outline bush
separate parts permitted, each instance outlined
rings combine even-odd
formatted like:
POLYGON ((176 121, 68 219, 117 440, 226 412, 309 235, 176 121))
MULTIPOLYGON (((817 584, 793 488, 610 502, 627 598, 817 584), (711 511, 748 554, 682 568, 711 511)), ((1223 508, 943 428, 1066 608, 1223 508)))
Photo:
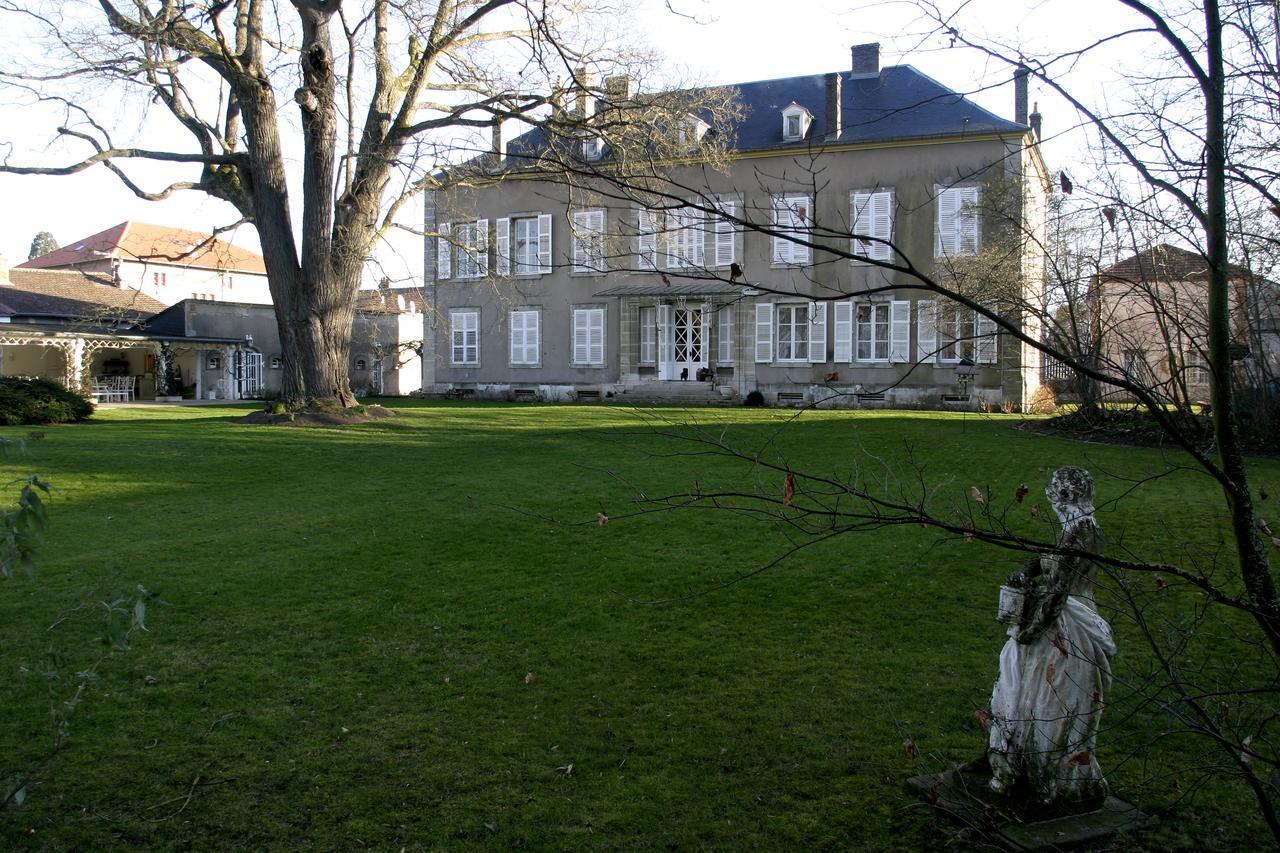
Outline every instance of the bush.
POLYGON ((747 394, 744 401, 744 406, 756 407, 763 406, 765 402, 763 394, 758 390, 753 390, 747 394))
POLYGON ((1031 395, 1026 411, 1031 414, 1046 415, 1053 414, 1057 411, 1058 405, 1054 389, 1049 384, 1042 384, 1031 395))
POLYGON ((11 377, 0 377, 0 424, 12 425, 63 423, 84 420, 92 414, 94 407, 90 401, 52 381, 43 379, 23 379, 11 377))

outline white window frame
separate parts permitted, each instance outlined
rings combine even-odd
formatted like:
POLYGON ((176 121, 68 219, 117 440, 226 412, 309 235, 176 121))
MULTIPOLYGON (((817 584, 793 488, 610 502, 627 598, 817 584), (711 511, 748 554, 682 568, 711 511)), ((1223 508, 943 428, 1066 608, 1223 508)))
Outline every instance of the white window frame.
POLYGON ((454 278, 465 279, 485 278, 488 274, 489 229, 487 219, 480 219, 474 222, 455 223, 454 231, 457 253, 454 271, 454 278))
POLYGON ((572 309, 571 345, 574 366, 585 367, 602 367, 606 365, 605 333, 606 311, 604 307, 592 306, 590 307, 576 307, 572 309))
POLYGON ((981 244, 981 219, 979 207, 981 200, 981 186, 960 186, 944 187, 936 184, 935 191, 937 214, 935 229, 935 257, 961 257, 977 255, 981 244))
POLYGON ((890 361, 892 342, 892 327, 891 302, 887 300, 857 302, 854 307, 853 326, 853 354, 855 362, 864 363, 886 363, 890 361), (879 313, 883 313, 883 319, 877 318, 879 313))
POLYGON ((974 313, 960 304, 948 303, 937 303, 938 362, 943 363, 958 363, 964 358, 977 365, 977 339, 975 329, 974 313))
POLYGON ((480 348, 479 309, 450 309, 450 366, 478 366, 480 362, 480 348))
POLYGON ((578 274, 603 274, 605 270, 605 229, 606 215, 604 209, 574 210, 572 214, 573 234, 573 273, 578 274))
POLYGON ((774 304, 776 349, 774 360, 780 363, 809 363, 809 346, 811 327, 810 302, 784 302, 774 304))
POLYGON ((677 269, 700 268, 704 266, 705 254, 705 218, 701 211, 692 208, 682 207, 667 212, 667 234, 666 263, 668 268, 677 269))
POLYGON ((1193 348, 1184 355, 1184 365, 1186 372, 1186 384, 1194 386, 1206 386, 1210 384, 1210 372, 1208 364, 1201 351, 1193 348))
POLYGON ((795 241, 787 236, 808 240, 813 234, 813 198, 803 194, 784 194, 772 196, 772 220, 774 229, 779 233, 772 238, 772 265, 777 266, 792 266, 809 264, 812 252, 809 246, 795 241))
POLYGON ((531 276, 544 274, 548 271, 542 259, 540 250, 543 226, 550 227, 550 215, 530 214, 511 218, 511 253, 512 273, 516 276, 531 276), (522 243, 521 229, 527 231, 522 243))
POLYGON ((793 103, 782 111, 782 135, 784 141, 798 141, 806 138, 811 122, 812 116, 804 107, 793 103), (793 119, 795 123, 794 132, 791 126, 793 119))
POLYGON ((855 190, 850 195, 850 220, 852 224, 852 234, 875 239, 869 240, 854 237, 851 241, 851 253, 860 258, 888 262, 893 259, 892 241, 894 237, 895 191, 891 188, 864 191, 855 190))
POLYGON ((508 315, 509 341, 508 349, 509 365, 513 367, 537 367, 541 365, 541 354, 540 341, 541 333, 540 310, 536 308, 520 308, 511 310, 508 315))

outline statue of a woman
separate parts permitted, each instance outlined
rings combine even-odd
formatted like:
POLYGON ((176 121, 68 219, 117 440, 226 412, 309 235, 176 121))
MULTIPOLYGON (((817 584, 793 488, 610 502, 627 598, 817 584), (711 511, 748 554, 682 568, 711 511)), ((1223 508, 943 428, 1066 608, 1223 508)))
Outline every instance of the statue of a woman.
MULTIPOLYGON (((1092 585, 1098 569, 1096 562, 1081 556, 1045 554, 1032 557, 1002 591, 1002 621, 1010 621, 1009 638, 1000 655, 999 675, 991 699, 988 758, 992 773, 990 787, 996 792, 1030 796, 1044 804, 1101 801, 1109 791, 1095 756, 1095 740, 1111 677, 1110 661, 1116 651, 1111 627, 1097 612, 1092 585)), ((1054 473, 1046 492, 1063 526, 1056 543, 1061 548, 1101 554, 1105 543, 1094 517, 1094 482, 1086 470, 1065 466, 1054 473)))

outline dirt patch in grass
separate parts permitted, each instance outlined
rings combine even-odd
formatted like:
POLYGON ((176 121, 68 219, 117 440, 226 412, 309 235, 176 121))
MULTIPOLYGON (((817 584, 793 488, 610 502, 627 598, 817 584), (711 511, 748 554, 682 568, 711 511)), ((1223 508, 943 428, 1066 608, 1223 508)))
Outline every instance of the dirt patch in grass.
POLYGON ((353 407, 345 410, 309 407, 293 412, 274 413, 266 410, 253 412, 237 420, 238 423, 256 425, 284 425, 306 427, 327 427, 353 425, 393 417, 395 413, 379 405, 353 407))

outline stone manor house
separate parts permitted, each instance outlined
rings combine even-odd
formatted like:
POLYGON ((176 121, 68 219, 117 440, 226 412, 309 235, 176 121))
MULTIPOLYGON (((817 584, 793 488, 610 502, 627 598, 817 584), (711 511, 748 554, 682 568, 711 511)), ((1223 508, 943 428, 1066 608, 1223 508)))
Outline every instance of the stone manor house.
MULTIPOLYGON (((669 172, 719 211, 649 210, 612 192, 573 188, 512 155, 544 145, 539 128, 504 144, 496 127, 489 161, 502 177, 487 184, 446 186, 427 200, 425 285, 423 392, 519 399, 739 399, 757 390, 772 404, 1023 407, 1039 383, 1039 354, 984 317, 924 289, 910 276, 866 262, 902 257, 946 284, 957 264, 977 261, 998 238, 1004 258, 994 310, 1035 340, 1040 332, 1033 310, 1043 291, 1042 243, 1049 179, 1039 149, 1039 114, 1028 114, 1027 74, 1014 74, 1014 121, 998 117, 907 65, 880 67, 878 44, 855 45, 850 69, 832 73, 735 84, 741 116, 722 127, 693 107, 683 128, 693 152, 669 172), (729 150, 727 169, 700 169, 695 152, 701 139, 723 139, 729 150), (1000 217, 989 215, 987 201, 1003 197, 1000 217)), ((587 134, 574 153, 584 164, 606 171, 612 155, 608 143, 587 134)), ((587 128, 601 101, 580 91, 573 109, 587 128)), ((613 76, 602 87, 614 99, 635 99, 630 79, 613 76)))

